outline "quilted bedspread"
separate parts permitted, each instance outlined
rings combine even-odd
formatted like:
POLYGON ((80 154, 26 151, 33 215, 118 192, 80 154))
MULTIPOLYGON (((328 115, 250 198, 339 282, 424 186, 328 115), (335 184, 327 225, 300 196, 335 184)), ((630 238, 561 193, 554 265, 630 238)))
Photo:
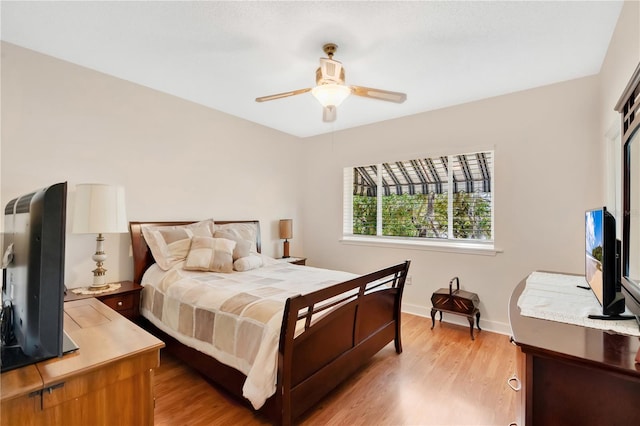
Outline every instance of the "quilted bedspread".
POLYGON ((240 371, 247 376, 243 389, 243 394, 257 410, 276 390, 277 354, 284 306, 287 298, 317 290, 356 277, 351 273, 294 265, 280 261, 272 261, 267 266, 244 272, 220 273, 185 271, 178 265, 165 272, 155 265, 148 270, 142 281, 143 289, 141 310, 143 315, 159 328, 171 335, 184 344, 203 352, 240 371))

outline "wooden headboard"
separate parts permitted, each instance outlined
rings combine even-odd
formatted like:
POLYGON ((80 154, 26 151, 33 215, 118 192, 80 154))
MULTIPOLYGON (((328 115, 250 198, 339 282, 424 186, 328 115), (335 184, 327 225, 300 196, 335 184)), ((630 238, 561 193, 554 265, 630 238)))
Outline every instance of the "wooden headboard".
MULTIPOLYGON (((142 231, 142 227, 146 225, 157 226, 171 226, 195 223, 196 221, 168 221, 159 222, 130 222, 129 225, 131 237, 134 266, 134 275, 133 279, 135 283, 140 283, 144 272, 155 262, 148 246, 144 238, 142 231)), ((257 251, 261 253, 261 238, 260 225, 258 220, 217 221, 216 219, 215 224, 244 223, 255 224, 257 231, 256 239, 257 251)))

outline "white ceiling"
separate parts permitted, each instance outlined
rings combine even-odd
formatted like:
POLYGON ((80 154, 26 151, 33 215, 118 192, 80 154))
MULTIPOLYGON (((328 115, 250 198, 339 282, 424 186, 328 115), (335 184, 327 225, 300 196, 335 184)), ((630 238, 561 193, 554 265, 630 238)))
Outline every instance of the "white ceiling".
POLYGON ((304 137, 367 124, 598 73, 623 4, 622 0, 596 1, 416 1, 361 2, 347 1, 297 2, 143 1, 1 2, 1 39, 219 110, 294 135, 304 137), (337 121, 323 124, 321 106, 310 93, 258 104, 255 97, 313 86, 322 46, 329 41, 340 46, 334 58, 342 62, 346 70, 346 83, 408 93, 407 102, 398 104, 351 96, 338 109, 337 121))

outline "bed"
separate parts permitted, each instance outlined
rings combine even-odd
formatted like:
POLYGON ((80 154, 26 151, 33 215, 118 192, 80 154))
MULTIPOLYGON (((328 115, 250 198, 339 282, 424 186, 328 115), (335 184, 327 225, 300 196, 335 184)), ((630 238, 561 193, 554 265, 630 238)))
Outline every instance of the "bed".
MULTIPOLYGON (((290 424, 370 359, 377 352, 393 340, 397 354, 402 353, 401 334, 401 300, 410 260, 360 276, 336 271, 328 271, 274 260, 268 261, 262 254, 259 221, 214 221, 210 222, 212 235, 233 238, 224 233, 235 229, 252 230, 253 234, 242 238, 251 239, 251 260, 263 259, 260 266, 241 272, 202 272, 184 269, 190 260, 179 262, 165 270, 159 267, 165 259, 156 260, 151 253, 159 253, 151 230, 200 226, 201 222, 130 222, 134 268, 134 281, 143 285, 141 307, 142 325, 165 342, 167 351, 198 371, 215 384, 251 406, 275 424, 290 424), (235 325, 235 337, 275 335, 273 351, 253 343, 259 339, 250 338, 250 343, 233 342, 234 347, 251 347, 250 356, 242 356, 236 363, 220 351, 230 344, 221 329, 229 312, 247 312, 249 306, 263 306, 270 314, 260 325, 268 331, 253 331, 263 314, 248 315, 247 326, 235 325), (244 303, 242 309, 238 308, 238 296, 225 296, 227 300, 213 303, 224 311, 203 325, 191 324, 201 317, 202 307, 189 307, 184 300, 191 300, 201 304, 232 287, 238 287, 245 301, 250 293, 251 304, 244 303), (273 364, 273 379, 258 379, 257 383, 272 380, 273 392, 256 402, 253 394, 247 395, 248 382, 255 382, 251 368, 253 361, 262 366, 256 370, 269 370, 273 364), (207 324, 212 324, 214 339, 203 343, 192 339, 192 335, 212 336, 207 324), (266 292, 273 297, 258 301, 253 295, 266 292), (272 307, 279 303, 279 311, 275 314, 272 307), (188 328, 179 320, 186 317, 188 328), (158 317, 169 318, 163 324, 158 317), (233 285, 228 286, 225 280, 232 280, 233 285), (267 283, 256 288, 254 283, 267 283), (252 332, 240 333, 236 330, 248 330, 252 332)), ((193 237, 192 250, 198 237, 193 237)))

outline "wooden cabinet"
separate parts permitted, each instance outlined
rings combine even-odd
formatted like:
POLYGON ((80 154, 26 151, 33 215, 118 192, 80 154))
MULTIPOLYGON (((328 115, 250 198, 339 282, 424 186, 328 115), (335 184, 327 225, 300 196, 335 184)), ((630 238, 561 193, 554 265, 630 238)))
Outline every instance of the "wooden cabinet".
POLYGON ((140 315, 139 311, 141 286, 131 281, 122 281, 119 288, 113 291, 94 295, 90 295, 74 294, 70 288, 65 296, 65 302, 69 301, 85 299, 94 297, 111 308, 132 321, 136 321, 140 315))
POLYGON ((526 284, 524 279, 515 289, 510 300, 509 315, 514 341, 520 348, 521 365, 519 374, 522 386, 521 420, 518 425, 550 425, 555 424, 588 426, 593 425, 640 425, 640 410, 637 405, 640 400, 640 365, 635 363, 635 357, 640 347, 640 340, 636 337, 621 335, 597 329, 522 316, 516 303, 526 284))
POLYGON ((164 343, 94 298, 65 302, 64 329, 80 348, 76 352, 8 372, 2 373, 1 407, 0 424, 25 426, 34 425, 153 425, 153 369, 159 366, 159 352, 164 343))
MULTIPOLYGON (((514 422, 510 423, 510 426, 517 426, 525 424, 524 418, 526 402, 526 392, 524 388, 525 383, 527 383, 526 360, 525 354, 519 349, 516 354, 516 371, 507 381, 507 385, 510 386, 512 390, 518 393, 518 397, 516 399, 516 411, 515 416, 516 418, 514 422)), ((515 344, 513 339, 510 341, 515 344)))
POLYGON ((307 258, 295 257, 291 257, 287 258, 281 258, 284 260, 292 264, 301 265, 303 266, 307 264, 306 263, 307 258))

